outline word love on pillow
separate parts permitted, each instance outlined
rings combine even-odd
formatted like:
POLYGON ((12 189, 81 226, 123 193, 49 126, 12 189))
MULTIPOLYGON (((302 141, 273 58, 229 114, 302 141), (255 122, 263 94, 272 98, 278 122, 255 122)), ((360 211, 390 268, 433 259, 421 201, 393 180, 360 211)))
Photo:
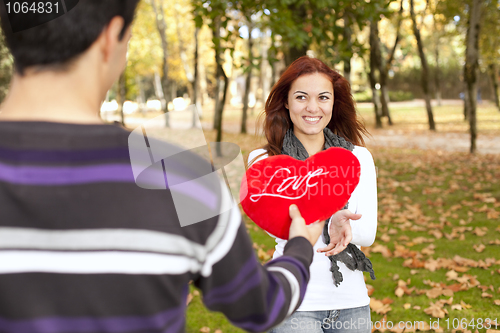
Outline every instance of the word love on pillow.
POLYGON ((333 147, 316 154, 304 161, 300 161, 286 155, 279 155, 266 158, 253 164, 247 171, 242 181, 240 191, 240 200, 245 213, 260 227, 274 236, 284 239, 288 239, 291 220, 289 216, 289 208, 290 204, 296 204, 307 224, 313 223, 319 220, 325 220, 345 206, 359 182, 360 166, 358 159, 347 149, 333 147))

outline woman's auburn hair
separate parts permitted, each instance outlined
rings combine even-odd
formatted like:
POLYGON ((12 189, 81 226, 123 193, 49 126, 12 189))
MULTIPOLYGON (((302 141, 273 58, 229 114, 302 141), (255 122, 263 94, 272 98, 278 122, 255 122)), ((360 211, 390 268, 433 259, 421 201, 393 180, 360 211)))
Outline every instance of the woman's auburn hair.
POLYGON ((334 103, 332 117, 327 127, 334 133, 344 138, 355 145, 361 146, 365 146, 363 134, 370 135, 364 125, 357 117, 356 109, 349 82, 344 77, 321 61, 317 59, 307 56, 303 56, 294 61, 285 71, 272 89, 266 102, 264 112, 260 115, 264 117, 263 130, 268 143, 263 147, 269 156, 280 155, 285 135, 289 128, 293 126, 289 113, 285 106, 292 83, 301 76, 309 74, 321 73, 326 75, 332 83, 334 92, 334 103))

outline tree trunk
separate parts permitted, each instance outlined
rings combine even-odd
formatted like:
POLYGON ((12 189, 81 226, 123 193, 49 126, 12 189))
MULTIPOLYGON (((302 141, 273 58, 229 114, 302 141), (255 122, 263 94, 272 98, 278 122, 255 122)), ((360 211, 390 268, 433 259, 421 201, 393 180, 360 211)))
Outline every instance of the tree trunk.
POLYGON ((179 15, 176 9, 175 5, 171 6, 174 10, 174 15, 176 26, 176 30, 178 41, 179 51, 180 57, 186 77, 189 83, 187 89, 188 87, 188 94, 192 102, 193 98, 194 90, 194 76, 189 64, 186 52, 185 44, 182 38, 181 31, 181 25, 178 17, 179 15))
POLYGON ((170 100, 174 101, 172 100, 176 98, 177 98, 177 83, 176 81, 172 81, 171 83, 170 81, 170 100))
POLYGON ((168 77, 169 66, 168 65, 168 44, 166 34, 167 25, 164 17, 163 0, 159 0, 159 5, 157 8, 156 1, 158 0, 151 0, 152 7, 155 14, 156 20, 157 28, 159 32, 161 41, 163 54, 162 65, 163 72, 161 76, 163 93, 165 101, 163 107, 164 107, 166 127, 169 127, 169 113, 168 107, 170 100, 170 89, 168 77))
MULTIPOLYGON (((285 52, 285 62, 286 68, 297 59, 302 56, 306 55, 310 45, 300 45, 298 46, 294 46, 289 48, 287 52, 285 52)), ((293 13, 297 13, 297 23, 301 23, 305 22, 307 18, 307 14, 306 9, 304 4, 298 5, 295 3, 291 3, 293 4, 288 5, 288 10, 293 13)))
POLYGON ((439 51, 438 42, 436 45, 435 55, 436 59, 435 81, 436 97, 438 105, 439 106, 443 105, 442 104, 441 88, 440 81, 440 76, 439 57, 439 51))
POLYGON ((276 66, 277 68, 276 51, 275 44, 274 35, 271 35, 271 47, 269 48, 268 59, 270 67, 271 72, 271 76, 270 87, 273 88, 277 80, 277 71, 276 66))
POLYGON ((377 81, 375 72, 380 66, 379 62, 380 58, 380 51, 377 30, 378 21, 371 19, 370 22, 370 69, 369 74, 370 84, 372 92, 372 100, 374 105, 376 128, 382 128, 381 114, 379 104, 379 96, 376 87, 377 81))
POLYGON ((381 71, 380 76, 381 96, 380 96, 382 111, 382 115, 383 117, 387 117, 388 121, 388 125, 392 126, 393 124, 392 119, 390 114, 389 105, 390 100, 389 97, 386 77, 385 77, 383 73, 381 71))
POLYGON ((253 51, 252 53, 253 45, 253 41, 252 34, 253 26, 250 21, 250 23, 248 26, 249 30, 248 45, 248 61, 247 74, 245 82, 245 90, 243 100, 243 108, 241 128, 241 133, 246 135, 247 131, 247 114, 249 105, 249 97, 251 85, 252 72, 253 60, 253 51))
MULTIPOLYGON (((467 121, 469 120, 470 110, 470 97, 466 82, 464 82, 464 120, 467 121)), ((465 78, 465 67, 464 65, 464 80, 465 78)))
POLYGON ((125 102, 126 96, 126 79, 125 70, 121 75, 118 82, 118 86, 117 97, 118 101, 117 102, 121 119, 121 123, 124 127, 125 125, 125 116, 124 109, 123 107, 125 102))
POLYGON ((422 74, 421 83, 424 94, 427 113, 428 116, 429 128, 434 131, 436 130, 431 103, 431 100, 429 88, 429 72, 428 65, 423 46, 423 43, 421 39, 420 32, 417 26, 416 17, 414 10, 414 0, 410 0, 410 10, 413 26, 413 30, 417 43, 417 45, 422 67, 422 74))
POLYGON ((194 104, 193 112, 192 125, 193 128, 196 127, 198 115, 197 112, 198 105, 199 83, 199 72, 198 68, 199 54, 199 47, 198 36, 200 28, 196 27, 194 37, 195 41, 194 64, 194 74, 193 93, 193 97, 192 104, 194 104))
MULTIPOLYGON (((347 52, 351 53, 352 47, 352 42, 351 38, 352 34, 350 14, 346 11, 344 15, 344 23, 343 38, 345 42, 346 40, 346 46, 347 52)), ((350 55, 343 58, 343 65, 344 69, 343 71, 344 77, 351 85, 352 87, 351 76, 351 60, 352 56, 350 55)))
MULTIPOLYGON (((219 76, 222 76, 224 81, 224 88, 222 100, 218 103, 218 108, 216 111, 218 115, 218 122, 216 127, 217 133, 216 143, 217 142, 222 142, 222 122, 224 106, 226 101, 227 93, 229 85, 229 79, 227 75, 225 73, 223 68, 221 64, 218 64, 218 68, 217 70, 219 74, 219 76)), ((221 152, 219 151, 218 152, 218 156, 221 156, 221 152)), ((218 149, 220 149, 221 145, 217 145, 218 149)))
MULTIPOLYGON (((388 56, 387 60, 384 60, 381 56, 380 63, 380 76, 381 94, 382 98, 381 102, 382 106, 382 115, 388 117, 388 123, 391 127, 393 124, 392 119, 390 113, 389 104, 390 100, 389 95, 387 84, 389 71, 391 68, 392 64, 398 44, 401 38, 401 24, 403 20, 403 0, 401 0, 399 15, 396 32, 396 37, 394 43, 388 56)), ((378 29, 377 27, 377 41, 378 39, 378 29)))
POLYGON ((144 117, 145 115, 145 105, 146 101, 144 88, 142 80, 140 76, 138 75, 136 75, 135 79, 137 87, 138 87, 139 91, 139 93, 137 95, 137 102, 142 116, 144 117))
POLYGON ((215 100, 214 107, 214 119, 213 128, 218 131, 218 125, 220 121, 219 117, 221 116, 219 112, 220 97, 222 80, 221 82, 221 74, 219 68, 219 64, 223 61, 221 60, 220 31, 220 18, 216 17, 213 22, 212 31, 215 47, 216 78, 215 100))
POLYGON ((389 113, 388 102, 389 102, 387 88, 387 77, 388 73, 383 69, 385 68, 381 54, 379 33, 378 24, 378 20, 373 21, 373 25, 370 32, 371 48, 373 48, 374 54, 374 63, 379 73, 380 94, 381 116, 388 118, 389 125, 392 125, 392 121, 389 113))
MULTIPOLYGON (((262 102, 262 108, 264 108, 268 96, 270 91, 270 79, 268 54, 269 52, 269 41, 267 35, 267 30, 265 30, 262 35, 261 40, 261 54, 262 60, 260 69, 263 80, 261 96, 262 102)), ((255 105, 252 109, 251 114, 253 115, 255 109, 255 105)))
MULTIPOLYGON (((210 99, 208 93, 208 84, 207 80, 206 69, 204 64, 202 60, 199 63, 199 86, 200 90, 198 98, 199 97, 200 98, 199 103, 200 107, 202 106, 210 99)), ((198 111, 200 118, 201 120, 203 116, 203 111, 201 107, 198 111)))
MULTIPOLYGON (((229 83, 229 79, 225 72, 223 68, 223 60, 222 58, 223 54, 220 43, 220 18, 215 18, 214 22, 212 27, 215 44, 215 57, 217 69, 216 70, 216 76, 217 82, 215 107, 214 124, 214 128, 217 132, 216 142, 222 142, 222 120, 223 112, 226 100, 229 83), (222 80, 223 80, 224 87, 222 99, 220 98, 220 94, 221 90, 222 80)), ((221 157, 220 145, 217 145, 218 149, 217 154, 221 157)))
POLYGON ((464 71, 465 75, 465 80, 467 84, 467 88, 469 95, 469 108, 470 112, 469 117, 471 140, 470 153, 472 154, 476 152, 477 127, 476 110, 476 98, 478 70, 479 66, 478 62, 479 56, 479 40, 481 12, 481 0, 473 0, 470 10, 469 24, 467 34, 466 57, 465 67, 464 71))
POLYGON ((299 47, 291 47, 285 54, 285 58, 284 56, 286 68, 290 65, 296 60, 301 57, 307 55, 308 47, 309 46, 303 46, 299 47))
POLYGON ((500 99, 499 92, 498 75, 498 71, 495 63, 490 63, 488 67, 488 69, 490 76, 492 87, 494 94, 493 93, 494 98, 494 102, 500 112, 500 99))
MULTIPOLYGON (((389 103, 389 97, 387 85, 387 77, 388 73, 383 70, 384 66, 381 66, 380 72, 380 76, 381 96, 380 95, 382 111, 382 116, 388 118, 388 124, 392 126, 393 125, 388 105, 389 103)), ((382 58, 381 61, 382 63, 382 58)))

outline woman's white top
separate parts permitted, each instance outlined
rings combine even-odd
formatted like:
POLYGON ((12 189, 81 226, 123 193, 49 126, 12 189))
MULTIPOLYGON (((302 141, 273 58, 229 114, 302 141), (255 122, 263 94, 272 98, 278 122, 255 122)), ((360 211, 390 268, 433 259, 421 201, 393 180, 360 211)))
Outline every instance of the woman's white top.
MULTIPOLYGON (((314 247, 314 257, 310 269, 311 274, 304 299, 298 311, 317 311, 346 309, 364 306, 368 305, 370 301, 364 280, 363 272, 350 270, 341 262, 337 262, 343 277, 343 282, 337 287, 335 286, 330 269, 331 263, 324 253, 317 253, 316 249, 327 247, 321 235, 314 247)), ((377 226, 377 197, 376 172, 372 155, 365 147, 356 146, 352 152, 359 160, 361 168, 359 184, 352 194, 348 202, 348 209, 354 213, 363 214, 359 220, 351 220, 351 225, 353 238, 351 242, 359 247, 372 245, 375 239, 377 226)), ((276 237, 276 250, 272 258, 276 258, 283 255, 283 251, 287 241, 276 237)), ((267 151, 263 149, 257 149, 250 153, 248 161, 250 162, 257 156, 267 151)), ((267 153, 260 157, 257 161, 268 157, 267 153)))

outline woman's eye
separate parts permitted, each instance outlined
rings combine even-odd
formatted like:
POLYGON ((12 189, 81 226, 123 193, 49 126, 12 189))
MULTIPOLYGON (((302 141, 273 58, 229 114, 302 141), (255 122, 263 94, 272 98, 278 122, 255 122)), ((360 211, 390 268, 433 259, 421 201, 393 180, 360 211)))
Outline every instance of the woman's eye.
POLYGON ((323 100, 327 100, 330 98, 327 96, 320 96, 320 99, 323 100))
POLYGON ((306 96, 301 95, 297 96, 297 99, 302 100, 306 99, 305 98, 305 97, 306 96))

